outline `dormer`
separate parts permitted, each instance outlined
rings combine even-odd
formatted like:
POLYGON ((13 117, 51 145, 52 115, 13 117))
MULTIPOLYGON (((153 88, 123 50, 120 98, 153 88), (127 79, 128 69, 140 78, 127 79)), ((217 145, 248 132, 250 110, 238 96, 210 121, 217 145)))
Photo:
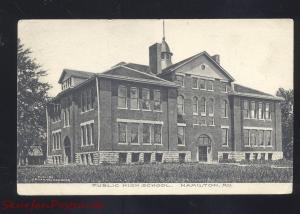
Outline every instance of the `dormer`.
POLYGON ((75 70, 64 69, 59 79, 58 83, 62 84, 61 85, 61 89, 64 90, 71 88, 85 81, 94 75, 94 73, 81 71, 75 70))

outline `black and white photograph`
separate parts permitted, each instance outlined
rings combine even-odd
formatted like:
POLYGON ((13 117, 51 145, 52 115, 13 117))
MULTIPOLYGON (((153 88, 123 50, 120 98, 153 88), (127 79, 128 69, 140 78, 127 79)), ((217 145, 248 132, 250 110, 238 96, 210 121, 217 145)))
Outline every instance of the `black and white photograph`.
POLYGON ((140 195, 231 194, 292 194, 293 170, 294 91, 293 86, 294 63, 293 48, 293 19, 155 19, 109 20, 101 19, 87 20, 20 20, 18 24, 17 61, 17 186, 19 195, 140 195))

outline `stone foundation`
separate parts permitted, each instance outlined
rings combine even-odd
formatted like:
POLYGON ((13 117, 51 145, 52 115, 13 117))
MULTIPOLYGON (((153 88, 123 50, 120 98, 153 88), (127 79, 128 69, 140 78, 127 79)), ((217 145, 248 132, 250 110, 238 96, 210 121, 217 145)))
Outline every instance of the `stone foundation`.
POLYGON ((223 160, 225 159, 223 158, 227 156, 223 154, 227 154, 228 156, 228 160, 233 160, 233 159, 238 162, 246 159, 249 158, 249 160, 278 160, 283 158, 283 152, 275 151, 242 151, 244 152, 236 151, 233 151, 229 152, 218 152, 218 161, 223 160))

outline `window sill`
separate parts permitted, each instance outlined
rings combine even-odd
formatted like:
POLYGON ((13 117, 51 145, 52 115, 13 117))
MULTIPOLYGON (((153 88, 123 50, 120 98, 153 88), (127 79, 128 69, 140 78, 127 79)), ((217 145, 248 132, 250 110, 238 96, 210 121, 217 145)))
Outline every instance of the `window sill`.
POLYGON ((130 145, 140 145, 140 143, 130 143, 130 145))
POLYGON ((206 89, 200 88, 200 90, 205 91, 206 91, 206 89))
POLYGON ((142 109, 131 109, 130 107, 130 110, 136 111, 140 111, 142 109))
POLYGON ((207 126, 207 124, 202 124, 199 126, 207 126))
POLYGON ((250 148, 252 146, 248 145, 244 145, 244 147, 250 148))
POLYGON ((185 144, 179 144, 176 146, 185 147, 185 144))
POLYGON ((222 119, 228 119, 230 117, 222 117, 222 119))
POLYGON ((146 111, 147 112, 148 111, 149 112, 153 110, 149 109, 142 109, 142 111, 146 111))
POLYGON ((127 142, 123 143, 125 142, 118 142, 118 145, 128 145, 128 143, 127 142))
POLYGON ((144 145, 149 146, 153 144, 149 143, 144 143, 141 145, 144 145))
POLYGON ((198 116, 200 114, 197 113, 193 113, 193 115, 198 116))
POLYGON ((153 110, 153 112, 163 113, 162 112, 164 111, 160 110, 153 110))
POLYGON ((209 117, 214 117, 214 114, 209 114, 209 117))
POLYGON ((215 125, 207 125, 210 127, 215 127, 217 125, 213 124, 215 125))
POLYGON ((193 124, 193 126, 199 126, 199 124, 193 124))
POLYGON ((69 125, 65 126, 62 127, 64 128, 69 128, 71 126, 69 125))
POLYGON ((212 92, 215 90, 206 90, 212 92))
POLYGON ((159 143, 161 144, 155 143, 152 145, 157 146, 163 146, 163 144, 159 143))
POLYGON ((201 116, 206 116, 206 112, 204 113, 205 112, 201 113, 201 116))
POLYGON ((79 113, 82 114, 93 111, 94 109, 95 108, 91 109, 90 109, 86 111, 79 113))
POLYGON ((129 108, 123 107, 117 107, 117 109, 122 110, 127 110, 129 108))
POLYGON ((230 146, 228 145, 222 145, 222 147, 224 147, 228 148, 230 146))
POLYGON ((199 90, 199 88, 193 88, 191 89, 199 90))

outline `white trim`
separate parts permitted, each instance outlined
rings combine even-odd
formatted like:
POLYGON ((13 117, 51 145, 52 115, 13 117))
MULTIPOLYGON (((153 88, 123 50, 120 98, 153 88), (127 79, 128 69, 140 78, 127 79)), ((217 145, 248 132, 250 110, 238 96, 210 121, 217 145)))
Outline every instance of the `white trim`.
POLYGON ((142 72, 140 71, 126 66, 126 64, 124 65, 120 65, 120 67, 124 67, 128 69, 144 75, 148 76, 161 81, 170 82, 166 80, 153 75, 147 74, 149 73, 142 72))
POLYGON ((179 73, 179 72, 174 75, 176 76, 177 75, 185 77, 185 74, 183 73, 179 73))
POLYGON ((273 129, 274 128, 266 127, 258 127, 248 126, 244 126, 243 129, 256 130, 257 130, 272 131, 273 129))
POLYGON ((94 123, 94 120, 90 120, 82 123, 80 123, 80 126, 84 126, 89 124, 94 123))
POLYGON ((127 119, 125 119, 117 118, 117 122, 132 123, 140 123, 155 124, 159 124, 163 125, 163 121, 159 121, 143 120, 127 119))
POLYGON ((225 83, 229 83, 229 81, 227 80, 221 79, 220 82, 225 83))
POLYGON ((94 108, 92 108, 90 109, 85 111, 81 111, 80 114, 83 114, 94 110, 94 108))
POLYGON ((228 129, 231 128, 227 125, 221 125, 221 128, 225 128, 224 129, 226 128, 228 129))
POLYGON ((57 129, 57 130, 52 131, 52 134, 61 132, 61 129, 57 129))
POLYGON ((177 126, 182 126, 186 127, 186 124, 184 123, 177 123, 177 126))

